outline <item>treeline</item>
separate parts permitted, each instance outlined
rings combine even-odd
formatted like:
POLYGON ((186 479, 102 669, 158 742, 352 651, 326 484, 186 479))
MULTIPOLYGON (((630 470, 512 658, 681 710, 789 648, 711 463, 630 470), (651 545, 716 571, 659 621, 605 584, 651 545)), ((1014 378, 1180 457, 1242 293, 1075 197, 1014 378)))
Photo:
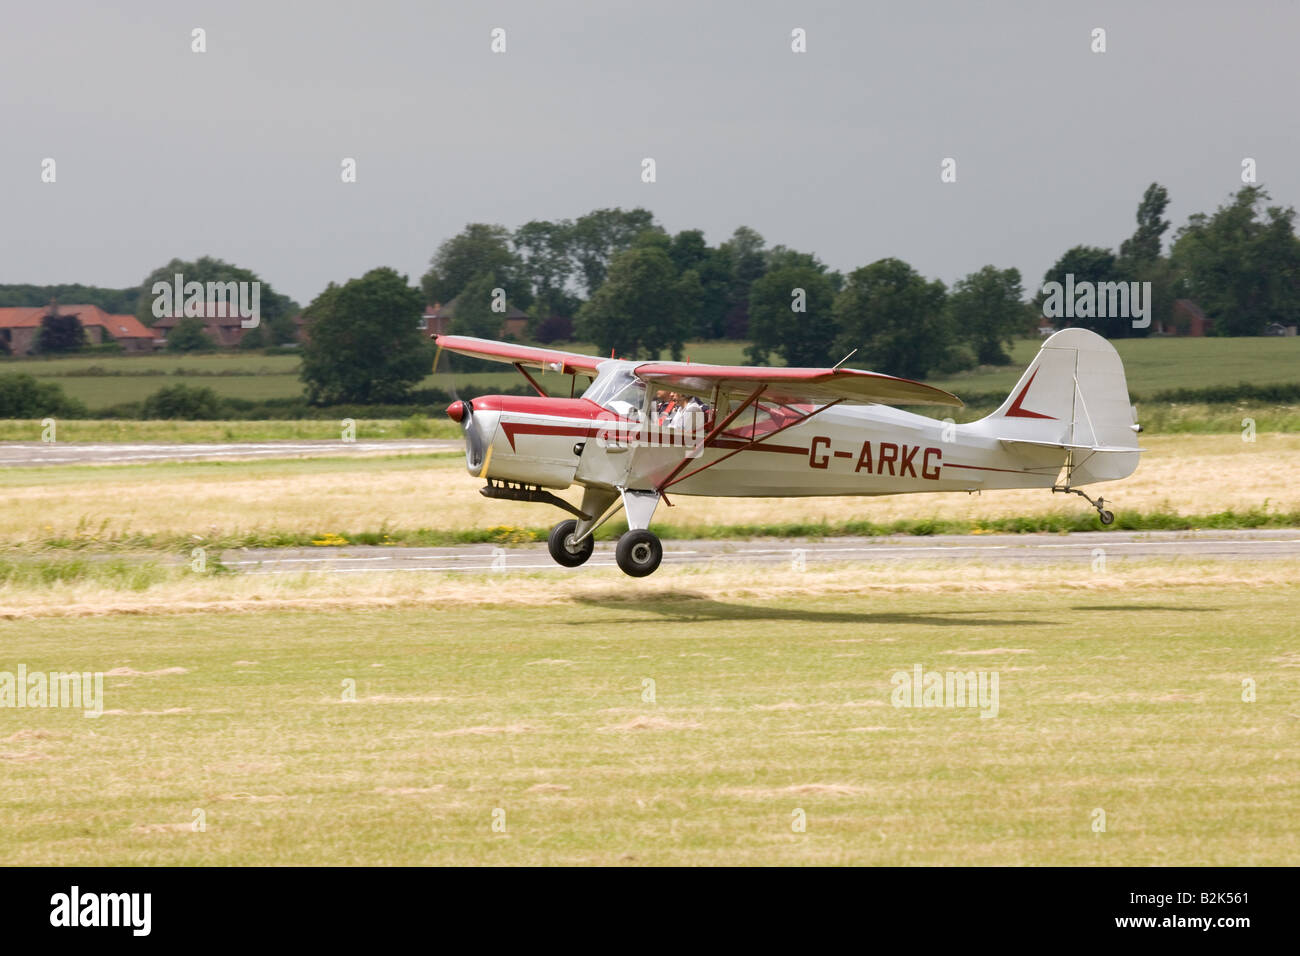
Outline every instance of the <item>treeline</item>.
MULTIPOLYGON (((1006 364, 1009 340, 1032 329, 1043 315, 1044 293, 1034 288, 1027 304, 1019 270, 989 265, 947 286, 890 257, 844 274, 830 269, 813 253, 771 246, 753 228, 739 227, 728 240, 710 247, 700 229, 668 234, 648 210, 600 209, 574 220, 534 220, 511 232, 501 225, 473 223, 440 246, 421 282, 426 300, 455 304, 452 331, 492 338, 500 333, 502 300, 529 314, 529 336, 543 342, 575 338, 631 358, 669 353, 679 359, 687 339, 749 339, 753 361, 765 362, 774 355, 793 365, 825 365, 856 349, 855 363, 912 377, 951 373, 978 364, 1006 364)), ((1272 322, 1289 325, 1300 322, 1300 242, 1294 231, 1295 209, 1271 205, 1263 187, 1248 185, 1212 214, 1193 214, 1166 248, 1168 190, 1153 182, 1138 202, 1135 231, 1114 249, 1082 245, 1067 249, 1042 278, 1047 282, 1151 284, 1142 299, 1149 323, 1135 328, 1132 314, 1116 317, 1073 315, 1069 322, 1117 338, 1176 327, 1174 303, 1179 298, 1193 299, 1213 320, 1211 335, 1262 335, 1272 322)))
POLYGON ((35 307, 47 305, 52 300, 69 304, 95 304, 110 314, 135 314, 141 291, 140 286, 116 289, 76 284, 43 285, 21 284, 0 284, 0 307, 35 307))
MULTIPOLYGON (((387 267, 324 289, 303 311, 308 331, 301 372, 308 400, 317 405, 402 403, 428 370, 432 352, 415 319, 428 304, 451 306, 451 332, 496 339, 514 308, 526 316, 525 337, 546 343, 579 340, 626 358, 683 357, 686 340, 748 339, 751 361, 825 367, 853 354, 852 365, 914 378, 951 374, 978 364, 1006 364, 1011 340, 1038 325, 1047 298, 1041 288, 1026 290, 1019 270, 988 265, 947 286, 896 258, 884 258, 846 273, 830 269, 815 253, 774 245, 744 225, 715 246, 696 228, 669 234, 647 209, 599 209, 574 219, 530 221, 515 229, 474 222, 439 246, 417 288, 387 267)), ((1212 320, 1211 335, 1262 335, 1271 324, 1300 325, 1300 241, 1294 232, 1295 208, 1272 205, 1264 188, 1248 184, 1214 212, 1193 214, 1166 246, 1168 191, 1152 182, 1137 205, 1135 230, 1114 249, 1081 245, 1066 250, 1043 277, 1044 284, 1149 283, 1149 325, 1135 328, 1130 316, 1102 318, 1079 312, 1067 321, 1115 338, 1176 326, 1175 300, 1192 299, 1212 320)), ((261 349, 294 340, 296 304, 249 270, 207 256, 192 262, 173 260, 153 271, 135 292, 134 311, 147 325, 154 320, 152 284, 181 273, 187 281, 261 281, 262 325, 244 336, 241 346, 261 349)), ((95 298, 96 292, 126 295, 131 290, 97 290, 82 286, 0 286, 15 304, 42 305, 51 297, 80 298, 112 311, 130 311, 127 299, 95 298)), ((183 350, 211 346, 199 319, 186 319, 168 334, 168 348, 183 350)), ((469 371, 474 361, 457 357, 458 368, 469 371)))
MULTIPOLYGON (((758 364, 778 358, 788 365, 827 366, 853 355, 853 365, 913 378, 951 374, 978 364, 1007 364, 1011 340, 1037 326, 1043 305, 1042 292, 1027 304, 1019 270, 988 265, 947 287, 897 258, 881 259, 844 275, 827 267, 816 255, 779 245, 769 248, 757 231, 743 226, 715 247, 696 229, 669 234, 646 209, 600 209, 574 220, 532 221, 514 230, 476 222, 440 245, 417 290, 393 269, 379 268, 339 286, 332 283, 304 310, 308 333, 301 372, 309 400, 316 404, 400 402, 428 368, 427 340, 411 319, 426 302, 451 306, 450 332, 488 338, 500 336, 511 306, 527 315, 526 336, 545 342, 576 339, 625 358, 683 357, 687 339, 741 338, 750 340, 749 357, 758 364)), ((1073 247, 1045 274, 1043 282, 1150 283, 1150 325, 1137 330, 1130 316, 1094 319, 1079 315, 1072 322, 1109 335, 1147 334, 1172 312, 1175 298, 1197 297, 1216 319, 1212 332, 1237 335, 1262 333, 1269 322, 1291 323, 1300 317, 1300 242, 1294 234, 1294 209, 1267 206, 1264 190, 1248 185, 1212 215, 1193 215, 1164 254, 1168 192, 1153 182, 1138 204, 1135 231, 1114 251, 1091 247, 1073 247)), ((461 371, 478 370, 471 360, 449 357, 461 371)))
MULTIPOLYGON (((1134 328, 1131 323, 1100 319, 1073 319, 1073 323, 1113 337, 1145 336, 1160 328, 1169 330, 1182 325, 1173 308, 1177 299, 1192 299, 1212 321, 1209 334, 1219 336, 1255 336, 1264 334, 1273 322, 1285 326, 1300 324, 1300 241, 1295 234, 1295 208, 1269 205, 1269 194, 1262 186, 1246 185, 1213 213, 1195 213, 1174 234, 1168 255, 1163 252, 1163 237, 1171 225, 1164 215, 1170 200, 1166 188, 1153 182, 1146 190, 1137 208, 1137 230, 1116 249, 1082 245, 1068 249, 1044 276, 1044 282, 1063 282, 1068 273, 1075 283, 1150 282, 1152 303, 1149 327, 1134 328)), ((1035 314, 1039 314, 1045 297, 1040 291, 1033 301, 1035 314)))
POLYGON ((779 245, 768 247, 760 233, 744 225, 715 247, 698 228, 669 234, 647 209, 600 209, 574 220, 531 221, 512 232, 499 225, 473 223, 440 246, 420 284, 428 302, 455 303, 449 332, 488 338, 500 336, 505 303, 528 314, 528 337, 546 343, 575 338, 626 358, 670 356, 681 360, 686 340, 749 339, 751 359, 762 364, 777 356, 790 365, 826 365, 857 349, 855 361, 917 378, 933 371, 951 373, 978 363, 1005 363, 1011 339, 1031 326, 1019 271, 987 267, 957 283, 951 292, 898 259, 885 259, 845 275, 831 269, 814 254, 779 245))

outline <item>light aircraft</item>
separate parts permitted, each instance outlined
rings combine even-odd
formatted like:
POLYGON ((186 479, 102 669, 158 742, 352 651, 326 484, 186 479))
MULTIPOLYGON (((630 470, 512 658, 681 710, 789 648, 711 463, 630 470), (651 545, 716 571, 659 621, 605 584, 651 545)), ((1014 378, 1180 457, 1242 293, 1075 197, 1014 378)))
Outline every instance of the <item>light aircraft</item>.
POLYGON ((575 516, 554 526, 549 537, 549 552, 559 564, 575 568, 592 556, 595 530, 621 510, 630 529, 617 541, 616 560, 623 572, 638 577, 653 573, 662 560, 662 545, 648 527, 660 501, 671 507, 670 495, 779 497, 984 491, 992 489, 1037 488, 1080 495, 1096 509, 1104 526, 1115 520, 1102 498, 1091 499, 1079 486, 1128 477, 1138 466, 1137 426, 1120 357, 1106 339, 1088 330, 1067 327, 1048 338, 1009 396, 993 414, 963 425, 894 408, 899 404, 961 407, 962 401, 944 390, 895 376, 847 368, 751 367, 614 359, 455 335, 434 335, 438 349, 514 365, 538 392, 538 396, 488 396, 455 401, 446 412, 464 431, 468 473, 487 482, 480 493, 491 498, 550 503, 575 516), (528 370, 538 369, 570 376, 568 397, 549 396, 528 370), (577 483, 584 489, 577 506, 553 493, 577 483))

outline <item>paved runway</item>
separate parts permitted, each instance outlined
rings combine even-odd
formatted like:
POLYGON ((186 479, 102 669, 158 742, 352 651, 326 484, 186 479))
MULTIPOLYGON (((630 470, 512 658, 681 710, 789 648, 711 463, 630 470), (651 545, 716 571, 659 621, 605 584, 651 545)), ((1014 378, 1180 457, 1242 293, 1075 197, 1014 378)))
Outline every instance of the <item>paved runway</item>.
POLYGON ((22 467, 77 464, 113 464, 197 460, 252 460, 256 459, 444 452, 462 450, 462 440, 414 439, 375 440, 346 442, 336 439, 214 443, 182 443, 0 442, 0 467, 22 467))
MULTIPOLYGON (((664 542, 664 565, 757 565, 793 567, 801 550, 805 567, 830 564, 929 561, 990 564, 1008 562, 1027 564, 1092 563, 1095 549, 1104 549, 1108 562, 1130 559, 1192 559, 1265 560, 1300 556, 1300 529, 1249 531, 1149 532, 1092 532, 1057 535, 1044 534, 910 537, 836 538, 814 540, 759 539, 748 541, 685 540, 664 542)), ((581 574, 587 569, 614 566, 613 542, 599 542, 592 558, 580 569, 565 569, 552 562, 544 543, 498 549, 486 544, 433 548, 395 547, 364 547, 288 549, 252 549, 226 552, 221 559, 230 568, 250 574, 358 573, 426 571, 457 572, 553 570, 560 573, 581 574)))

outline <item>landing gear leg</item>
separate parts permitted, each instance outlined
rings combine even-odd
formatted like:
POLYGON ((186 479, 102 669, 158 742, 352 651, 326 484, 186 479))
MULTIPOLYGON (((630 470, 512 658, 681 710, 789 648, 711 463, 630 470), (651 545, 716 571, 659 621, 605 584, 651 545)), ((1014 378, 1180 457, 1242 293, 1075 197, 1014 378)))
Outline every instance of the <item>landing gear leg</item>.
POLYGON ((1113 513, 1105 507, 1105 498, 1099 497, 1094 500, 1083 491, 1065 486, 1053 486, 1053 492, 1068 493, 1076 494, 1084 498, 1091 506, 1097 510, 1101 524, 1105 526, 1111 525, 1115 519, 1113 513))

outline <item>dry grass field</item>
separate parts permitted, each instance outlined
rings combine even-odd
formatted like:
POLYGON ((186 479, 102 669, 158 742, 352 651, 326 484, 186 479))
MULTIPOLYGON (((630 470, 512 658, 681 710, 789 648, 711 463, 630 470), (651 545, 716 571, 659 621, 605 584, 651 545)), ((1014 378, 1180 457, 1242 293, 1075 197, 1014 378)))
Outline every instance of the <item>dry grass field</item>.
MULTIPOLYGON (((0 476, 0 485, 10 506, 0 511, 0 547, 30 549, 54 541, 97 547, 147 534, 168 541, 170 546, 243 537, 272 539, 275 534, 319 535, 429 528, 456 531, 497 526, 543 530, 562 516, 547 506, 489 500, 477 494, 481 483, 466 473, 462 455, 387 458, 65 467, 56 469, 12 469, 0 476)), ((1144 436, 1145 455, 1135 476, 1095 488, 1120 512, 1165 510, 1194 515, 1255 508, 1300 511, 1300 485, 1294 478, 1300 455, 1300 434, 1261 433, 1249 444, 1237 434, 1144 436)), ((681 536, 719 525, 917 518, 989 518, 1088 511, 1079 498, 1040 491, 998 491, 980 495, 946 494, 859 498, 758 499, 675 499, 673 508, 661 508, 655 520, 681 536)))
POLYGON ((1299 691, 1297 562, 1264 565, 1133 566, 1099 575, 1039 569, 827 568, 756 586, 746 573, 666 568, 653 579, 631 583, 615 571, 578 577, 500 576, 373 575, 363 583, 207 578, 150 592, 59 593, 0 624, 7 668, 104 672, 102 717, 71 709, 0 709, 0 852, 8 864, 1084 864, 1294 864, 1300 857, 1300 763, 1294 702, 1299 691), (997 675, 996 706, 897 707, 895 678, 915 669, 997 675))

